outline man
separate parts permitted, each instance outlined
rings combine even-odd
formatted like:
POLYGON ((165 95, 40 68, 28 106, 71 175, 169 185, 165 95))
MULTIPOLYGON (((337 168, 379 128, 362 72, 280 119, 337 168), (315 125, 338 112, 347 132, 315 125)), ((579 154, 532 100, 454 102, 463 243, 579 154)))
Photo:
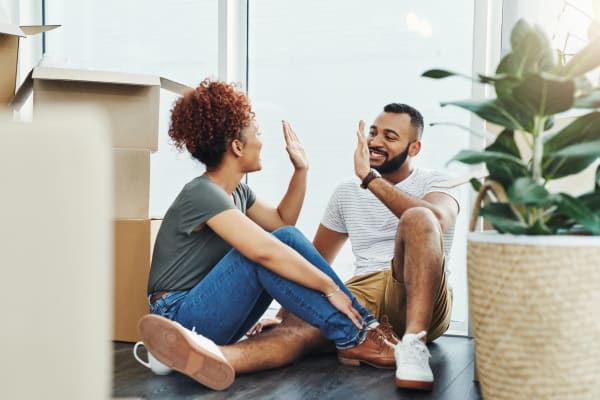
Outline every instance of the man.
MULTIPOLYGON (((432 390, 434 378, 428 360, 429 354, 425 343, 432 341, 445 332, 449 326, 451 309, 451 294, 446 280, 445 259, 450 249, 456 216, 459 210, 458 202, 452 193, 435 185, 447 179, 443 174, 412 167, 412 159, 420 153, 423 119, 418 111, 408 105, 395 103, 386 105, 370 127, 368 135, 364 135, 364 122, 360 120, 354 157, 355 174, 358 178, 343 181, 336 189, 330 200, 313 242, 326 261, 332 263, 346 240, 350 239, 355 259, 355 275, 345 284, 359 301, 380 320, 389 319, 395 331, 404 335, 395 348, 397 387, 432 390)), ((218 347, 217 352, 222 362, 239 373, 251 372, 288 364, 304 354, 324 347, 328 344, 317 328, 311 326, 292 315, 286 315, 281 323, 272 329, 230 346, 218 347)), ((215 359, 213 350, 210 354, 203 344, 188 340, 183 345, 187 350, 215 359)), ((390 330, 385 323, 379 329, 390 330)))

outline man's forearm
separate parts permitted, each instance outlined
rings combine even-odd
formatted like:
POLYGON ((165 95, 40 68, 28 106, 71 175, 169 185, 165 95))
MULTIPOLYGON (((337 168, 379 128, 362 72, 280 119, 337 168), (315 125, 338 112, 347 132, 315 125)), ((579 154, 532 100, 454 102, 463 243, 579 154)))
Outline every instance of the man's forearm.
POLYGON ((443 218, 438 208, 431 203, 402 191, 384 179, 375 179, 369 183, 368 188, 387 208, 399 218, 408 209, 415 207, 424 207, 430 209, 440 221, 443 218))

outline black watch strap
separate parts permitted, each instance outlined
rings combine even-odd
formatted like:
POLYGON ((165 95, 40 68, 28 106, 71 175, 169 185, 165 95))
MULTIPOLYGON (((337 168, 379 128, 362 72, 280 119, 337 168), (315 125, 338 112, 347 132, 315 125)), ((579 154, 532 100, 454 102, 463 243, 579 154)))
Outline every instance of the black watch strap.
POLYGON ((373 169, 371 169, 367 175, 366 175, 361 184, 361 188, 366 189, 368 188, 369 183, 373 180, 377 178, 380 178, 381 176, 379 172, 373 169))

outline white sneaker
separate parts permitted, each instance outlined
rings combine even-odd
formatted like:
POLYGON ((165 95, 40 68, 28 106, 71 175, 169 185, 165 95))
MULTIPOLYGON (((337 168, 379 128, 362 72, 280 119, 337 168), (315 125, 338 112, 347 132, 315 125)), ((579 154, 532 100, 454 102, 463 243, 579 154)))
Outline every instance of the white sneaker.
POLYGON ((416 334, 408 333, 404 335, 400 343, 397 344, 395 350, 395 356, 397 368, 395 378, 396 386, 403 388, 425 390, 432 390, 434 380, 432 371, 429 364, 430 353, 426 345, 421 340, 426 334, 425 330, 416 334))
POLYGON ((224 390, 232 384, 235 378, 235 372, 233 368, 227 361, 218 346, 208 338, 187 329, 175 321, 156 315, 146 315, 139 321, 139 330, 146 347, 157 360, 168 367, 185 374, 202 384, 214 390, 224 390))

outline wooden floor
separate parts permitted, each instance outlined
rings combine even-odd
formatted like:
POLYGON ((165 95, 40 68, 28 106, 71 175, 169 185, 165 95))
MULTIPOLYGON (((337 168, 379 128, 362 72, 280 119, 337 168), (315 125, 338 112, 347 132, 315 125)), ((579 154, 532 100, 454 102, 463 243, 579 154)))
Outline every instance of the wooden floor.
MULTIPOLYGON (((137 363, 132 354, 133 344, 114 342, 113 396, 119 398, 176 399, 349 399, 431 399, 470 400, 481 399, 478 385, 473 382, 473 344, 472 339, 460 337, 443 336, 430 346, 432 356, 431 363, 435 378, 435 386, 433 392, 421 392, 397 389, 394 384, 394 370, 378 370, 367 366, 352 367, 339 364, 334 353, 316 355, 305 358, 290 366, 263 372, 238 376, 233 384, 228 390, 220 392, 209 390, 188 377, 174 372, 167 376, 155 376, 149 370, 137 363)), ((141 356, 144 350, 140 349, 141 356)))

